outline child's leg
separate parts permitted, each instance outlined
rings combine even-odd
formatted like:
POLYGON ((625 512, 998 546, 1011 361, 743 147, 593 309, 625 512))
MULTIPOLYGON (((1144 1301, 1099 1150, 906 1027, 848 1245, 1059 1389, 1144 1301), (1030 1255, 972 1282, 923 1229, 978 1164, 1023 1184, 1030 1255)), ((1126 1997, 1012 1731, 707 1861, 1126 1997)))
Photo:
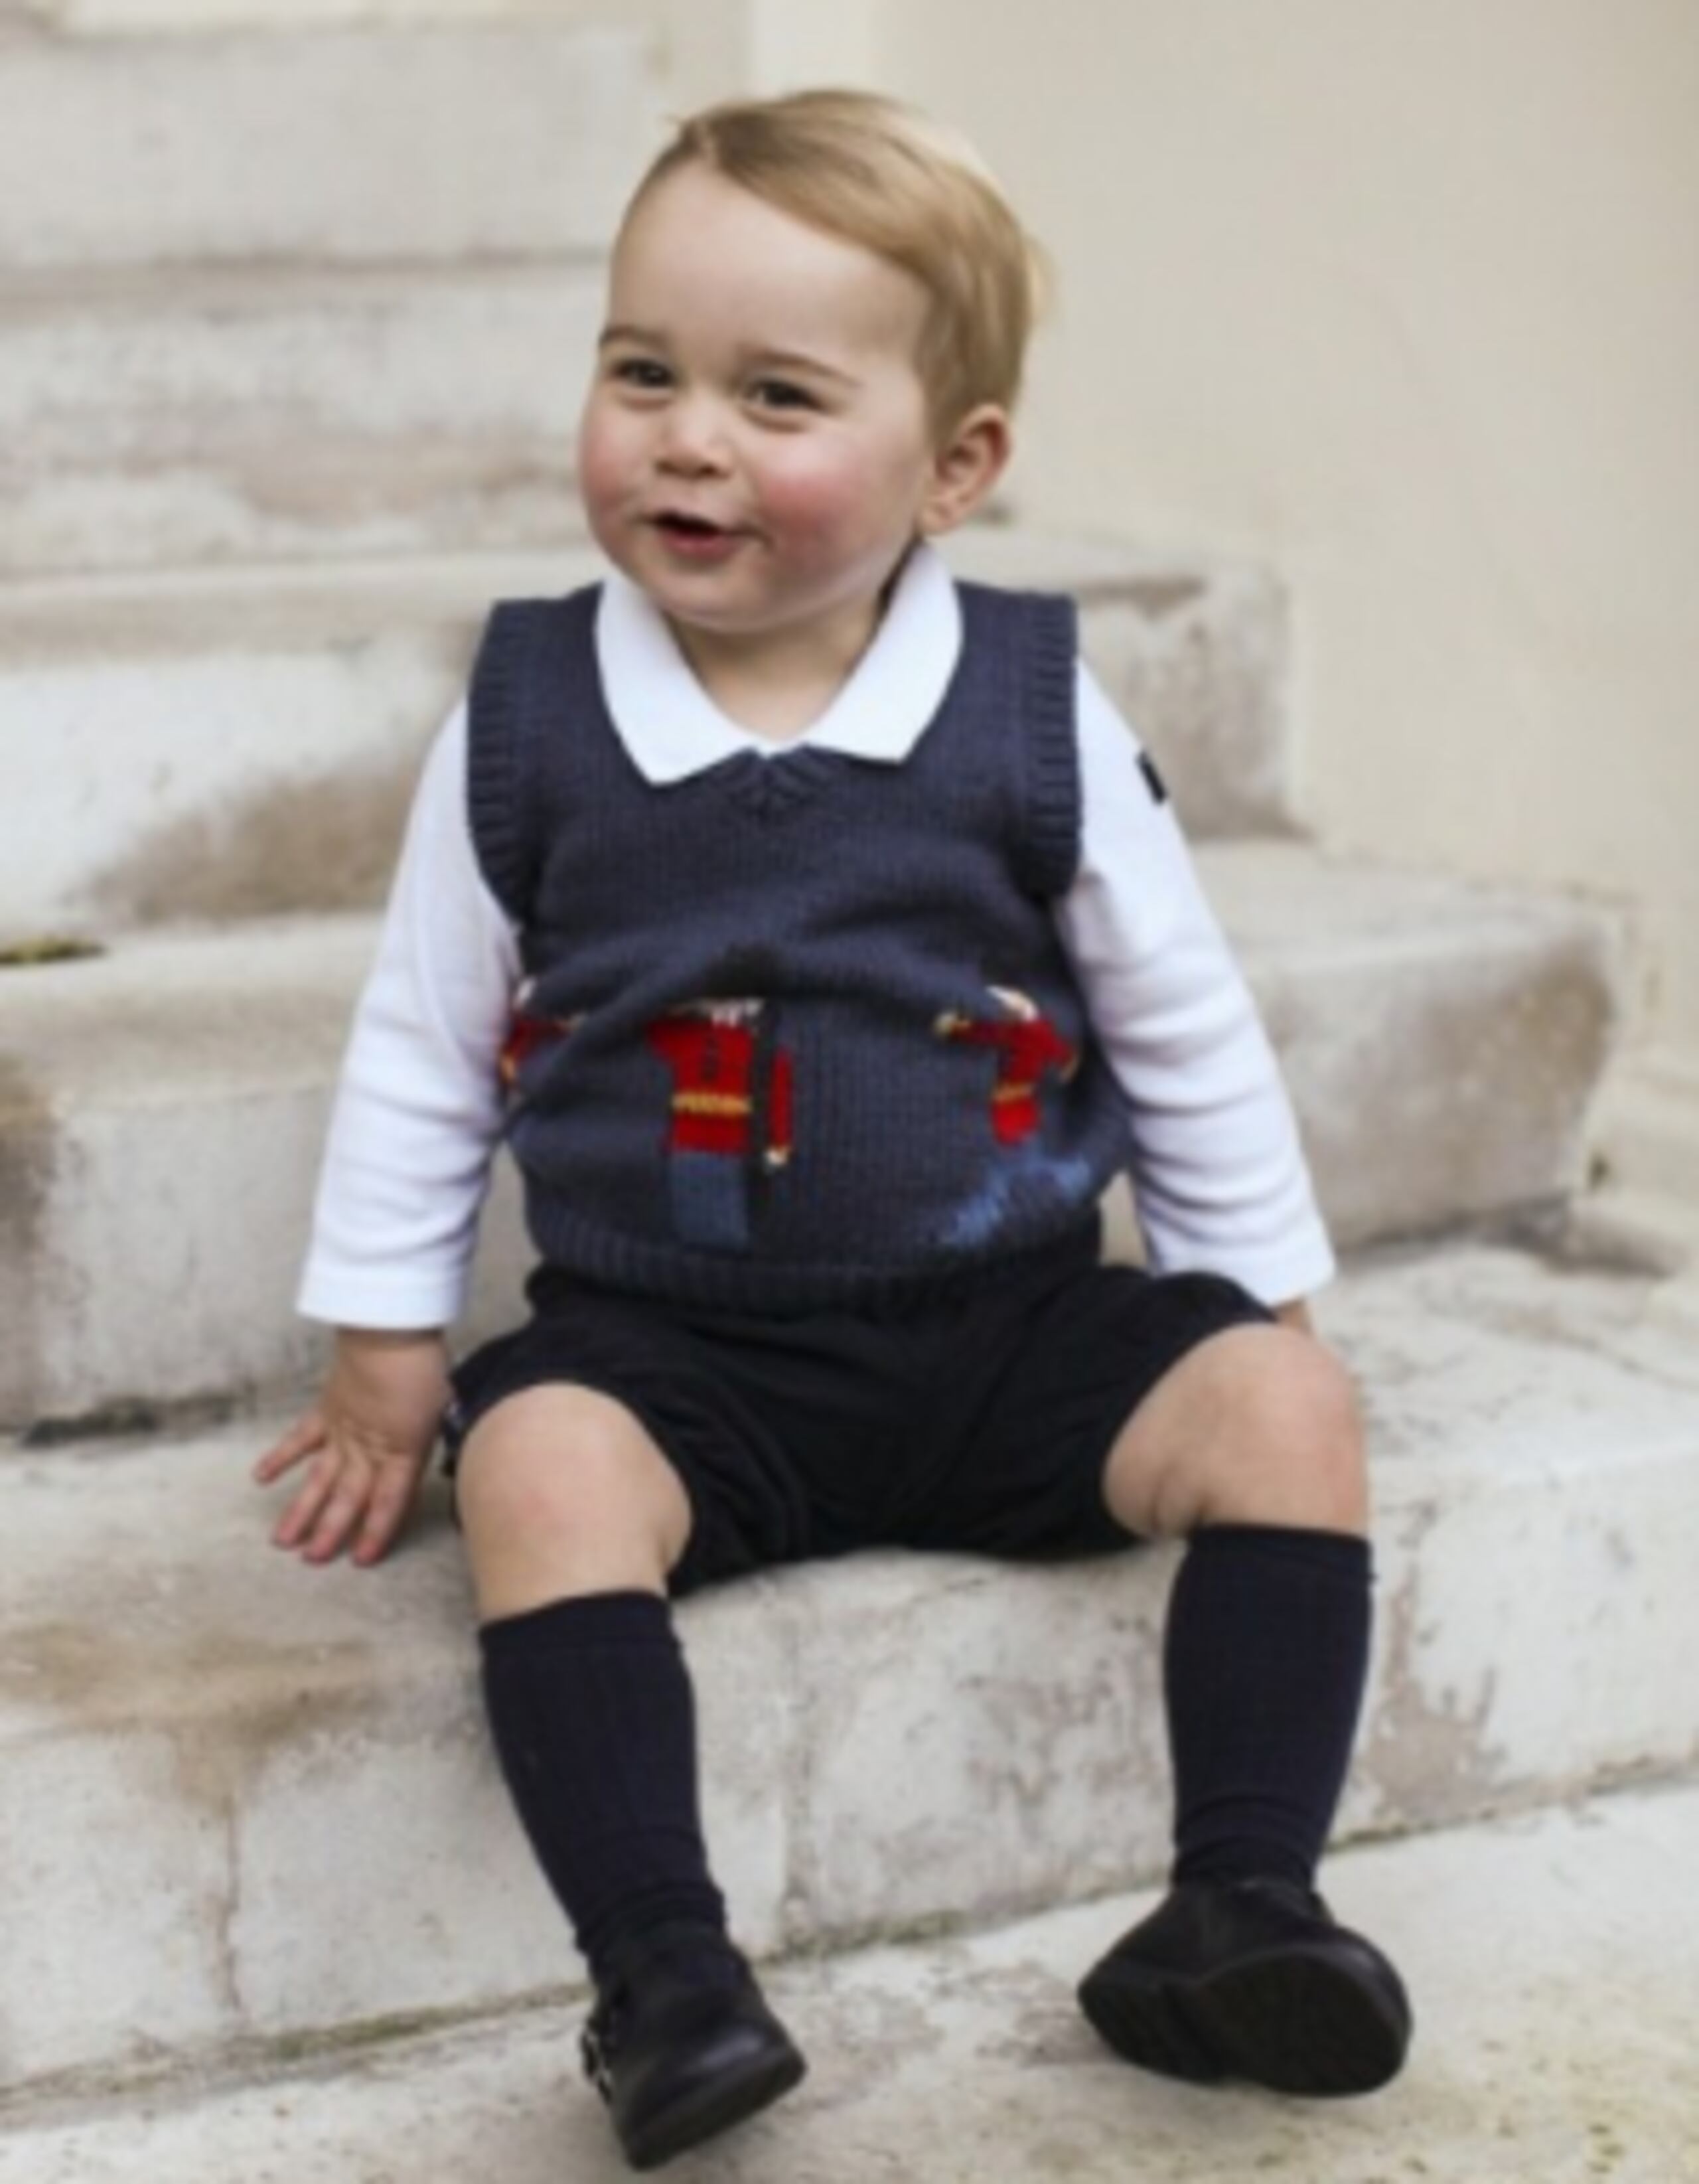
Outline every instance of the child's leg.
POLYGON ((709 1872, 699 1812, 694 1698, 665 1591, 692 1529, 689 1502, 677 1474, 635 1417, 616 1401, 585 1388, 534 1386, 498 1404, 471 1431, 458 1468, 459 1506, 479 1600, 487 1708, 504 1774, 532 1844, 590 1964, 600 1998, 586 2036, 585 2057, 634 2166, 649 2167, 763 2107, 802 2075, 803 2064, 727 1936, 724 1902, 709 1872))
POLYGON ((1164 1663, 1176 1791, 1176 1880, 1278 1876, 1309 1886, 1331 1825, 1355 1736, 1369 1643, 1371 1568, 1367 1541, 1368 1489, 1361 1429, 1349 1381, 1329 1352, 1309 1336, 1271 1326, 1235 1329, 1199 1346, 1157 1383, 1113 1446, 1105 1475, 1105 1496, 1117 1520, 1145 1537, 1189 1536, 1192 1544, 1171 1598, 1164 1663))
POLYGON ((724 1906, 709 1876, 698 1813, 693 1692, 666 1599, 666 1579, 689 1536, 690 1509, 679 1479, 633 1415, 607 1396, 574 1386, 533 1387, 497 1405, 471 1433, 457 1472, 458 1502, 478 1600, 486 1698, 497 1750, 522 1822, 595 1975, 618 1941, 682 1917, 723 1931, 724 1906))
POLYGON ((1344 1780, 1361 1702, 1370 1630, 1366 1469, 1355 1403, 1343 1370, 1311 1337, 1273 1326, 1223 1333, 1189 1353, 1151 1390, 1116 1441, 1105 1472, 1104 1496, 1118 1522, 1145 1536, 1188 1535, 1192 1542, 1171 1599, 1164 1665, 1176 1792, 1174 1893, 1089 1976, 1081 1994, 1098 2028, 1129 2059, 1184 2076, 1248 2076, 1294 2092, 1368 2091, 1398 2069, 1408 2034, 1408 2008, 1395 1975, 1369 1944, 1335 1926, 1310 1888, 1344 1780))
POLYGON ((1408 2015, 1395 1975, 1369 1945, 1337 1928, 1307 1886, 1333 1816, 1358 1713, 1368 1645, 1369 1576, 1364 1458, 1354 1401, 1344 1372, 1313 1338, 1277 1326, 1243 1289, 1204 1273, 1151 1279, 1128 1268, 1100 1265, 1089 1237, 1035 1259, 1004 1284, 913 1329, 932 1365, 905 1446, 915 1490, 893 1505, 891 1535, 905 1544, 1028 1557, 1104 1552, 1140 1537, 1189 1536, 1193 1543, 1173 1595, 1165 1659, 1177 1791, 1176 1887, 1163 1908, 1117 1946, 1081 1989, 1088 2015, 1120 2053, 1148 2065, 1196 2077, 1237 2075, 1312 2092, 1362 2090, 1398 2067, 1408 2015))

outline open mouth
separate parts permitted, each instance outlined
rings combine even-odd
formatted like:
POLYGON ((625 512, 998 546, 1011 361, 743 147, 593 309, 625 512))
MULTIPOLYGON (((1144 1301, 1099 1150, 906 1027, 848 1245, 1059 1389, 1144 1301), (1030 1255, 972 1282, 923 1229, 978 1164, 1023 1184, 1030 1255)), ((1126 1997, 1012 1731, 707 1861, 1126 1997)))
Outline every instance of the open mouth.
POLYGON ((650 521, 654 531, 675 563, 717 567, 734 559, 741 550, 746 536, 742 531, 721 526, 692 512, 674 510, 659 511, 650 521))
POLYGON ((665 511, 655 519, 655 526, 668 535, 687 539, 711 540, 729 536, 723 527, 699 516, 677 511, 665 511))

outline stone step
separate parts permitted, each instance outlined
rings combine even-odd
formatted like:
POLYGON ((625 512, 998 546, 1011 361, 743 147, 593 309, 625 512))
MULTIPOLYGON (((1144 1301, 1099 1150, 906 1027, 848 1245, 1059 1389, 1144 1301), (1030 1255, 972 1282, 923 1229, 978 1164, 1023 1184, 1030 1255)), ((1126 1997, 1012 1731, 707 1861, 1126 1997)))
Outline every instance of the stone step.
POLYGON ((13 39, 0 70, 0 263, 13 271, 264 261, 369 263, 454 260, 484 254, 551 255, 604 247, 669 100, 655 10, 638 8, 621 22, 552 22, 544 17, 472 25, 359 27, 13 39))
MULTIPOLYGON (((164 918, 241 916, 372 902, 380 897, 423 745, 461 689, 481 616, 492 597, 553 593, 593 578, 599 565, 584 547, 541 552, 19 582, 0 592, 0 807, 31 812, 0 866, 0 944, 48 928, 107 931, 164 918)), ((1126 544, 984 526, 951 543, 951 559, 964 576, 1074 592, 1082 600, 1085 649, 1156 753, 1194 833, 1235 834, 1291 825, 1284 599, 1272 577, 1250 565, 1156 556, 1126 544)))
POLYGON ((554 543, 574 530, 571 461, 576 416, 599 325, 603 282, 599 265, 505 263, 459 268, 222 271, 119 278, 79 293, 53 279, 0 292, 0 485, 8 507, 0 577, 332 555, 404 555, 554 543))
MULTIPOLYGON (((331 1095, 348 1016, 374 943, 370 920, 348 916, 132 937, 101 958, 0 972, 0 1425, 86 1415, 136 1399, 156 1404, 263 1390, 300 1379, 319 1345, 290 1311, 331 1095)), ((1551 1209, 1577 1182, 1583 1117, 1610 1030, 1615 978, 1613 931, 1585 911, 1518 895, 1338 864, 1301 845, 1244 843, 1206 847, 1200 864, 1280 1047, 1334 1235, 1345 1246, 1551 1209)), ((513 1193, 499 1186, 490 1213, 470 1329, 484 1332, 510 1320, 526 1256, 513 1193)))
MULTIPOLYGON (((265 1545, 270 1507, 245 1474, 266 1422, 204 1436, 4 1454, 8 1574, 0 1613, 0 2028, 4 2082, 35 2095, 262 2043, 348 2036, 399 2019, 501 2008, 562 1988, 575 1975, 559 1924, 507 1812, 482 1726, 462 1562, 436 1488, 400 1552, 376 1571, 311 1570, 265 1545)), ((1699 1646, 1699 1373, 1693 1348, 1645 1324, 1646 1282, 1471 1246, 1359 1268, 1327 1302, 1323 1324, 1363 1382, 1377 1472, 1379 1602, 1372 1696, 1343 1823, 1351 1836, 1448 1825, 1479 1813, 1568 1797, 1594 1780, 1699 1763, 1699 1684, 1681 1669, 1699 1646)), ((1167 1822, 1158 1632, 1172 1555, 1155 1552, 1058 1570, 883 1555, 762 1577, 688 1602, 680 1622, 698 1684, 710 1843, 746 1943, 768 1955, 1000 1918, 1133 1885, 1161 1871, 1167 1822)))
MULTIPOLYGON (((766 1984, 810 2058, 811 2076, 779 2109, 668 2170, 683 2184, 735 2178, 738 2184, 1122 2184, 1134 2174, 1190 2184, 1290 2176, 1314 2184, 1437 2178, 1463 2184, 1679 2184, 1695 2177, 1693 2026, 1699 2020, 1699 1896, 1690 1885, 1699 1789, 1679 1786, 1600 1798, 1573 1809, 1349 1851, 1329 1869, 1337 1910, 1394 1953, 1414 1996, 1418 2035, 1406 2075, 1368 2102, 1295 2103, 1239 2088, 1195 2088, 1129 2071, 1096 2042, 1071 2001, 1079 1973, 1151 1900, 1130 1897, 1053 1913, 993 1932, 781 1966, 766 1984)), ((182 2085, 144 2101, 118 2087, 70 2114, 25 2116, 0 2131, 0 2184, 248 2184, 286 2175, 295 2184, 451 2184, 482 2174, 513 2184, 616 2184, 629 2176, 574 2062, 580 2007, 542 2008, 368 2048, 337 2047, 213 2085, 182 2085)))
POLYGON ((1590 1121, 1589 1154, 1590 1190, 1577 1215, 1600 1250, 1619 1250, 1659 1264, 1683 1282, 1691 1296, 1699 1296, 1699 1062, 1675 1050, 1652 1049, 1629 1052, 1610 1071, 1590 1121))

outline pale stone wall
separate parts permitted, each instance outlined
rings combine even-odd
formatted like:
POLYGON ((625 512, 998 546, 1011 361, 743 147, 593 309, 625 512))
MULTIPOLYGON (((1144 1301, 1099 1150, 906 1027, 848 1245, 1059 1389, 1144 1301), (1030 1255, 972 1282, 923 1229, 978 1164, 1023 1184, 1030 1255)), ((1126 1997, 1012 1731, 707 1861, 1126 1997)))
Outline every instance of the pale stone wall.
POLYGON ((1399 858, 1604 891, 1640 905, 1658 965, 1651 1028, 1699 1051, 1699 258, 1692 245, 1699 183, 1699 12, 1691 0, 883 0, 877 50, 881 80, 958 120, 978 138, 1056 260, 1061 301, 1039 360, 1017 491, 1023 515, 1266 555, 1290 581, 1301 626, 1309 813, 1332 838, 1399 858))
POLYGON ((1592 890, 1635 904, 1650 943, 1646 1033, 1699 1056, 1699 738, 1690 726, 1699 662, 1699 259, 1691 244, 1699 184, 1699 7, 1691 0, 0 0, 0 21, 97 34, 164 27, 530 16, 653 27, 671 103, 823 78, 878 81, 958 119, 983 143, 1057 263, 1060 303, 1038 359, 1015 499, 1034 520, 1265 558, 1290 582, 1300 620, 1307 810, 1331 839, 1394 858, 1592 890))
POLYGON ((113 34, 178 29, 188 32, 268 25, 281 29, 338 24, 454 22, 539 18, 558 22, 664 14, 665 6, 646 7, 632 0, 0 0, 0 20, 15 18, 75 33, 113 34))
POLYGON ((79 35, 101 36, 174 30, 190 32, 253 27, 476 22, 526 19, 560 22, 653 23, 668 44, 671 77, 685 85, 692 102, 807 82, 873 81, 878 75, 882 20, 877 0, 0 0, 0 25, 17 21, 79 35))
POLYGON ((282 31, 387 25, 459 25, 517 20, 653 30, 658 64, 682 110, 749 84, 756 75, 751 48, 757 34, 749 0, 0 0, 0 34, 10 27, 95 38, 177 32, 189 34, 253 29, 282 31))

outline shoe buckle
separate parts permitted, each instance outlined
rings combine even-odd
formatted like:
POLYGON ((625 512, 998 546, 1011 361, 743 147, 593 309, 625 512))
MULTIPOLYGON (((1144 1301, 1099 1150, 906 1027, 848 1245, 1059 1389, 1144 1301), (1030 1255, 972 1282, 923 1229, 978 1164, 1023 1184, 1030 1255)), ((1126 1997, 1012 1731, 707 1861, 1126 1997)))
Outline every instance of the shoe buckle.
POLYGON ((601 2025, 594 2017, 581 2030, 580 2051, 584 2075, 605 2103, 611 2101, 613 2081, 610 2059, 601 2025))

